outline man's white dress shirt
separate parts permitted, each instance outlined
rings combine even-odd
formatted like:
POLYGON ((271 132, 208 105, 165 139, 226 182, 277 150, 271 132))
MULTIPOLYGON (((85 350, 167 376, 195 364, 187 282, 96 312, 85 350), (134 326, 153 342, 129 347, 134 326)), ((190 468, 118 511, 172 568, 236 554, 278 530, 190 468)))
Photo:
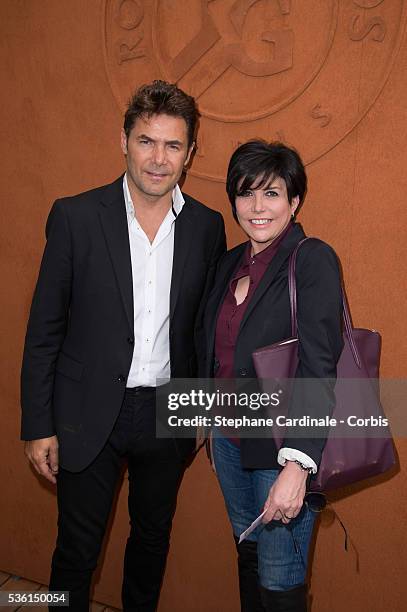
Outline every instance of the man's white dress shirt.
POLYGON ((138 223, 125 174, 123 180, 123 188, 126 207, 130 245, 133 289, 134 317, 134 351, 126 387, 144 386, 157 387, 157 379, 170 379, 169 325, 170 295, 174 247, 175 220, 185 204, 179 185, 175 186, 172 196, 172 205, 162 223, 152 243, 138 223))

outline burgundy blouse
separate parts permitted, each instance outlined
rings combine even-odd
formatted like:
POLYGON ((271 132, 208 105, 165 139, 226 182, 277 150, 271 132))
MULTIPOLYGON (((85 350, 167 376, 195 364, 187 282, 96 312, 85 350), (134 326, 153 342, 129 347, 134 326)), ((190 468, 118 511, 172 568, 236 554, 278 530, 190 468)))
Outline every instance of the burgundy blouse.
MULTIPOLYGON (((234 352, 241 322, 250 301, 265 272, 276 253, 282 241, 292 228, 292 224, 290 222, 287 227, 273 243, 256 255, 251 256, 251 244, 249 240, 240 265, 229 282, 229 287, 219 312, 216 328, 215 349, 215 357, 219 365, 214 378, 234 378, 234 352), (248 292, 243 302, 237 305, 234 293, 239 279, 249 275, 250 280, 248 292)), ((229 438, 235 445, 240 445, 240 440, 236 438, 229 438)))
POLYGON ((265 272, 276 253, 282 241, 292 228, 292 224, 290 223, 272 244, 255 256, 251 257, 251 242, 248 243, 240 265, 229 282, 229 288, 226 294, 217 319, 215 345, 215 357, 219 364, 215 378, 234 378, 235 374, 233 368, 235 347, 241 322, 250 301, 265 272), (250 280, 248 292, 243 302, 237 306, 234 293, 239 279, 249 275, 250 280))

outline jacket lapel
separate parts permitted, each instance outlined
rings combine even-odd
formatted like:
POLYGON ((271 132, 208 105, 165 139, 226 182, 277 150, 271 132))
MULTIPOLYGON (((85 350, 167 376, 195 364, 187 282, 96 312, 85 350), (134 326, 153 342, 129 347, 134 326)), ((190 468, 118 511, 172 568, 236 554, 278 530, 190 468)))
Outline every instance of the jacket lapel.
POLYGON ((175 222, 174 247, 172 273, 170 295, 170 321, 174 314, 176 305, 180 292, 185 267, 190 249, 193 236, 193 223, 195 214, 192 205, 188 201, 185 195, 185 203, 175 222))
POLYGON ((216 283, 208 299, 207 310, 207 316, 208 322, 207 327, 208 331, 207 340, 208 340, 207 353, 210 358, 214 354, 214 349, 217 320, 223 301, 228 290, 230 281, 235 271, 239 266, 245 251, 247 243, 243 243, 227 254, 218 271, 216 279, 216 283))
POLYGON ((246 310, 240 325, 239 332, 240 332, 256 306, 270 286, 282 266, 301 239, 305 237, 305 235, 300 224, 296 224, 289 233, 283 240, 265 273, 264 274, 246 310))
POLYGON ((102 196, 99 211, 100 218, 108 249, 112 263, 127 319, 133 334, 134 326, 133 303, 133 292, 131 259, 127 218, 123 192, 123 177, 121 177, 107 187, 102 196))

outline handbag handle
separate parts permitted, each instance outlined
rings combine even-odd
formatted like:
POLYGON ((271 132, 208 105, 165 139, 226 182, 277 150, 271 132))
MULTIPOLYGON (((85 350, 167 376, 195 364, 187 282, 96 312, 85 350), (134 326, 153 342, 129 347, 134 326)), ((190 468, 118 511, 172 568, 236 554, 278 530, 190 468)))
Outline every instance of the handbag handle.
MULTIPOLYGON (((308 240, 312 238, 306 237, 297 244, 289 259, 288 279, 291 317, 291 332, 293 338, 297 338, 298 334, 297 317, 297 303, 296 280, 295 274, 297 253, 301 245, 308 240)), ((361 362, 360 357, 354 338, 348 303, 344 290, 342 282, 341 283, 342 304, 343 312, 343 318, 346 335, 347 335, 354 360, 357 366, 361 369, 361 362)))

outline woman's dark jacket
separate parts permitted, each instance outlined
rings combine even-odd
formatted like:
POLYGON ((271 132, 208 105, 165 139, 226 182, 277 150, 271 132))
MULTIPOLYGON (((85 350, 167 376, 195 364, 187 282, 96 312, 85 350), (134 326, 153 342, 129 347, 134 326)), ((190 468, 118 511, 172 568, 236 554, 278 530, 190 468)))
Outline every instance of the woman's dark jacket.
MULTIPOLYGON (((334 383, 336 376, 336 365, 343 347, 342 330, 342 301, 340 272, 337 256, 331 247, 319 239, 313 239, 304 243, 298 251, 296 269, 298 334, 299 340, 299 363, 296 373, 296 379, 317 379, 316 385, 297 381, 290 403, 289 416, 294 418, 303 416, 320 417, 331 414, 334 406, 334 383)), ((256 377, 252 356, 254 350, 291 337, 291 322, 288 286, 288 262, 290 254, 305 235, 301 226, 295 223, 284 239, 259 284, 247 308, 240 327, 235 349, 234 364, 235 377, 239 379, 256 377)), ((247 243, 243 243, 227 252, 220 260, 213 289, 209 298, 205 314, 206 352, 205 377, 216 375, 215 334, 217 317, 231 278, 241 262, 247 243)), ((240 439, 242 468, 278 469, 276 446, 272 438, 240 439)), ((297 449, 305 453, 319 464, 327 433, 313 428, 311 437, 286 437, 282 446, 297 449)))

